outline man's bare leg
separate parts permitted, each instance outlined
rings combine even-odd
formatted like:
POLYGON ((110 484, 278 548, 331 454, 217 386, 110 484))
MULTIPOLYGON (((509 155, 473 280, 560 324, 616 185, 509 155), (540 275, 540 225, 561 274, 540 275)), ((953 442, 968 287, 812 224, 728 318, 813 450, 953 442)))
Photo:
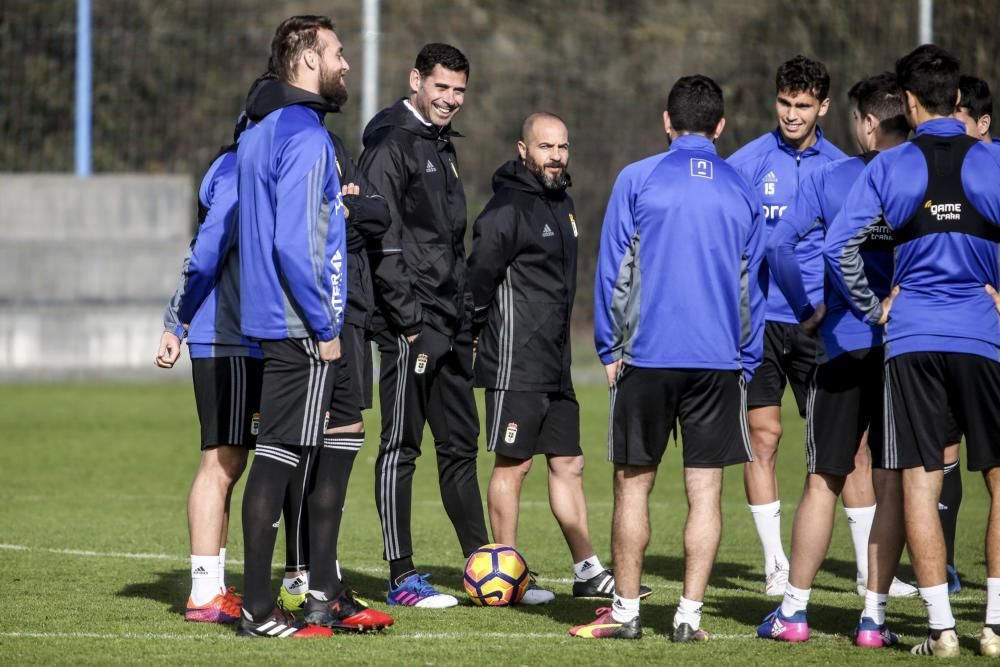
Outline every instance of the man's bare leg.
POLYGON ((763 550, 767 582, 765 591, 770 595, 783 595, 789 565, 781 540, 781 525, 779 491, 775 470, 778 447, 782 433, 780 406, 764 406, 750 409, 748 415, 753 460, 744 465, 744 479, 746 496, 763 550))
POLYGON ((943 478, 942 470, 927 471, 921 466, 904 469, 902 473, 903 485, 904 519, 907 542, 919 586, 920 594, 927 609, 929 625, 932 630, 955 628, 955 623, 947 593, 946 554, 942 529, 937 509, 943 478))
POLYGON ((519 460, 497 454, 488 489, 487 502, 492 534, 495 542, 516 547, 520 495, 523 481, 532 465, 532 459, 519 460))
POLYGON ((649 542, 650 530, 648 511, 648 498, 655 482, 656 466, 635 466, 624 464, 615 464, 614 481, 614 508, 612 530, 612 554, 615 565, 615 599, 613 607, 613 616, 617 622, 628 622, 638 614, 638 602, 640 591, 640 582, 645 550, 649 542))
POLYGON ((574 562, 579 562, 594 555, 594 550, 590 539, 587 508, 582 479, 584 464, 583 455, 577 456, 548 456, 548 493, 550 506, 563 534, 571 553, 574 562))

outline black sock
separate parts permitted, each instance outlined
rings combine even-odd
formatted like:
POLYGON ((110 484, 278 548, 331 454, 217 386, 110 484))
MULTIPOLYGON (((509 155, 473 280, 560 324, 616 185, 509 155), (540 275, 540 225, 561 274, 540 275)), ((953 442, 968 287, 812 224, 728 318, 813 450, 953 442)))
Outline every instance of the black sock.
POLYGON ((244 608, 256 620, 266 617, 274 608, 274 596, 271 590, 271 564, 281 510, 287 486, 297 467, 305 464, 304 458, 300 460, 299 448, 270 445, 257 447, 245 489, 242 508, 244 547, 244 608))
POLYGON ((956 460, 954 464, 945 465, 942 489, 938 507, 946 546, 947 564, 954 566, 955 539, 958 515, 963 493, 960 466, 960 460, 956 460))
POLYGON ((402 558, 390 561, 390 577, 394 587, 398 586, 408 577, 416 573, 412 558, 408 556, 402 558))
POLYGON ((336 433, 324 435, 323 445, 318 454, 317 464, 313 478, 310 482, 307 500, 310 520, 310 589, 324 592, 329 600, 333 600, 341 594, 343 587, 337 572, 337 550, 339 533, 349 478, 357 453, 364 440, 364 433, 336 433))
POLYGON ((285 569, 286 575, 301 571, 308 571, 309 564, 308 508, 305 501, 307 486, 307 470, 305 466, 299 466, 289 481, 284 501, 283 512, 285 531, 285 569))

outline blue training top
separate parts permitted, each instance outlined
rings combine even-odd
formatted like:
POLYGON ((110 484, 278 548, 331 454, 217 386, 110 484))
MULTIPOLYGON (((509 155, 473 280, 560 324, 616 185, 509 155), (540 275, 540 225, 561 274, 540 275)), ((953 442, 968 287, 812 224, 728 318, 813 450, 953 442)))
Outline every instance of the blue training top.
POLYGON ((741 370, 748 379, 760 364, 763 348, 764 299, 757 278, 764 251, 761 209, 758 197, 740 175, 716 154, 714 143, 704 136, 692 134, 679 137, 667 152, 627 166, 617 178, 605 215, 595 279, 595 342, 599 356, 606 365, 620 358, 630 365, 656 368, 741 370))
POLYGON ((976 354, 1000 362, 1000 317, 983 286, 1000 284, 998 253, 1000 245, 1000 150, 965 136, 963 123, 949 118, 935 118, 919 125, 914 140, 878 155, 867 167, 850 192, 841 212, 828 230, 825 256, 834 285, 868 322, 877 322, 883 314, 880 300, 869 284, 859 249, 883 216, 892 229, 896 244, 893 284, 901 287, 886 326, 886 358, 913 352, 946 352, 976 354), (933 167, 935 179, 928 175, 933 167))
MULTIPOLYGON (((794 206, 800 184, 812 172, 835 160, 845 159, 847 155, 827 140, 817 126, 817 141, 801 152, 787 144, 777 128, 745 145, 730 156, 727 161, 745 178, 759 195, 766 224, 765 243, 775 224, 794 206)), ((796 251, 807 290, 812 302, 818 304, 823 292, 822 232, 817 229, 810 234, 797 246, 796 251)), ((794 324, 798 321, 782 292, 773 281, 773 277, 761 278, 767 297, 766 320, 794 324)), ((761 273, 768 271, 768 264, 764 261, 761 273)))
POLYGON ((179 284, 164 313, 164 330, 173 332, 182 340, 187 337, 191 358, 202 358, 244 356, 261 357, 259 346, 242 335, 240 325, 238 226, 236 152, 235 147, 220 154, 213 162, 204 176, 199 189, 200 217, 199 226, 184 260, 179 284))

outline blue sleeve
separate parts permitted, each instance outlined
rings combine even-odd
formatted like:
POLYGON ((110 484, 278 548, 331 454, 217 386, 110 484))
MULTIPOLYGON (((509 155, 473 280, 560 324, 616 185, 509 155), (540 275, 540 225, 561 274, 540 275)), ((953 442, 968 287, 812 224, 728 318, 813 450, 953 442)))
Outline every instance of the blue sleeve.
POLYGON ((230 250, 237 243, 237 176, 235 168, 235 157, 233 153, 231 163, 225 170, 222 166, 217 170, 211 184, 209 195, 205 202, 207 213, 192 243, 189 262, 186 268, 184 293, 177 311, 182 323, 189 324, 199 309, 216 285, 220 270, 230 250))
POLYGON ((814 311, 814 305, 810 302, 796 253, 796 246, 815 228, 822 216, 822 207, 820 199, 822 188, 819 184, 821 171, 816 171, 800 187, 796 201, 790 212, 777 220, 769 235, 767 243, 767 257, 769 269, 777 285, 785 297, 797 319, 801 322, 811 317, 814 311))
POLYGON ((594 318, 595 347, 602 363, 609 364, 621 358, 626 325, 625 318, 625 307, 630 296, 631 274, 635 259, 632 255, 633 239, 636 232, 636 225, 632 208, 632 183, 624 170, 619 176, 611 193, 602 228, 597 265, 595 273, 594 318))
POLYGON ((867 323, 875 326, 882 317, 881 302, 871 288, 864 270, 861 247, 871 232, 883 218, 883 206, 877 185, 883 179, 883 156, 879 156, 868 165, 852 187, 839 213, 827 228, 824 256, 831 282, 854 311, 867 323))
POLYGON ((748 383, 763 359, 763 342, 766 301, 762 287, 759 283, 760 273, 760 266, 765 254, 765 225, 762 214, 762 207, 754 189, 750 189, 750 204, 753 218, 747 239, 744 257, 744 267, 741 279, 741 362, 744 378, 748 383))
POLYGON ((276 264, 296 305, 302 313, 306 322, 319 341, 328 341, 338 335, 343 316, 343 305, 346 294, 344 275, 346 253, 343 208, 332 143, 325 130, 319 125, 312 131, 301 131, 291 134, 282 146, 276 160, 279 170, 275 192, 275 218, 274 243, 276 264))

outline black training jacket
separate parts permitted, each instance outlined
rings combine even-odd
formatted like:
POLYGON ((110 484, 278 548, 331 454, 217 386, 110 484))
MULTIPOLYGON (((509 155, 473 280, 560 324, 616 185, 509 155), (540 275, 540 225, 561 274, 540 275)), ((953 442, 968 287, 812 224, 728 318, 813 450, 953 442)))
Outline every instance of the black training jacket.
MULTIPOLYGON (((358 171, 346 146, 340 137, 328 131, 333 142, 339 178, 342 185, 353 183, 359 185, 360 195, 343 196, 343 201, 349 213, 346 223, 347 269, 348 277, 345 322, 359 327, 370 328, 374 304, 374 294, 368 257, 365 251, 367 243, 376 243, 389 226, 390 218, 386 201, 358 171)), ((320 97, 299 88, 274 79, 262 79, 255 83, 247 99, 246 108, 247 117, 255 123, 277 109, 296 104, 303 104, 327 113, 337 113, 339 108, 328 103, 320 97)))
POLYGON ((424 324, 447 335, 454 335, 463 323, 466 270, 464 239, 467 224, 465 196, 460 178, 456 151, 451 139, 459 135, 448 126, 441 128, 425 125, 401 100, 375 115, 366 128, 363 137, 364 149, 359 160, 359 170, 387 201, 391 215, 390 227, 379 242, 369 246, 379 315, 374 326, 387 326, 395 332, 407 335, 418 333, 424 324))
POLYGON ((508 161, 496 171, 493 178, 494 195, 474 224, 473 248, 469 260, 469 279, 474 306, 473 327, 479 334, 475 374, 476 385, 494 389, 543 392, 566 391, 572 389, 571 372, 570 320, 576 285, 577 251, 577 231, 572 200, 566 191, 546 191, 538 178, 519 161, 508 161))

